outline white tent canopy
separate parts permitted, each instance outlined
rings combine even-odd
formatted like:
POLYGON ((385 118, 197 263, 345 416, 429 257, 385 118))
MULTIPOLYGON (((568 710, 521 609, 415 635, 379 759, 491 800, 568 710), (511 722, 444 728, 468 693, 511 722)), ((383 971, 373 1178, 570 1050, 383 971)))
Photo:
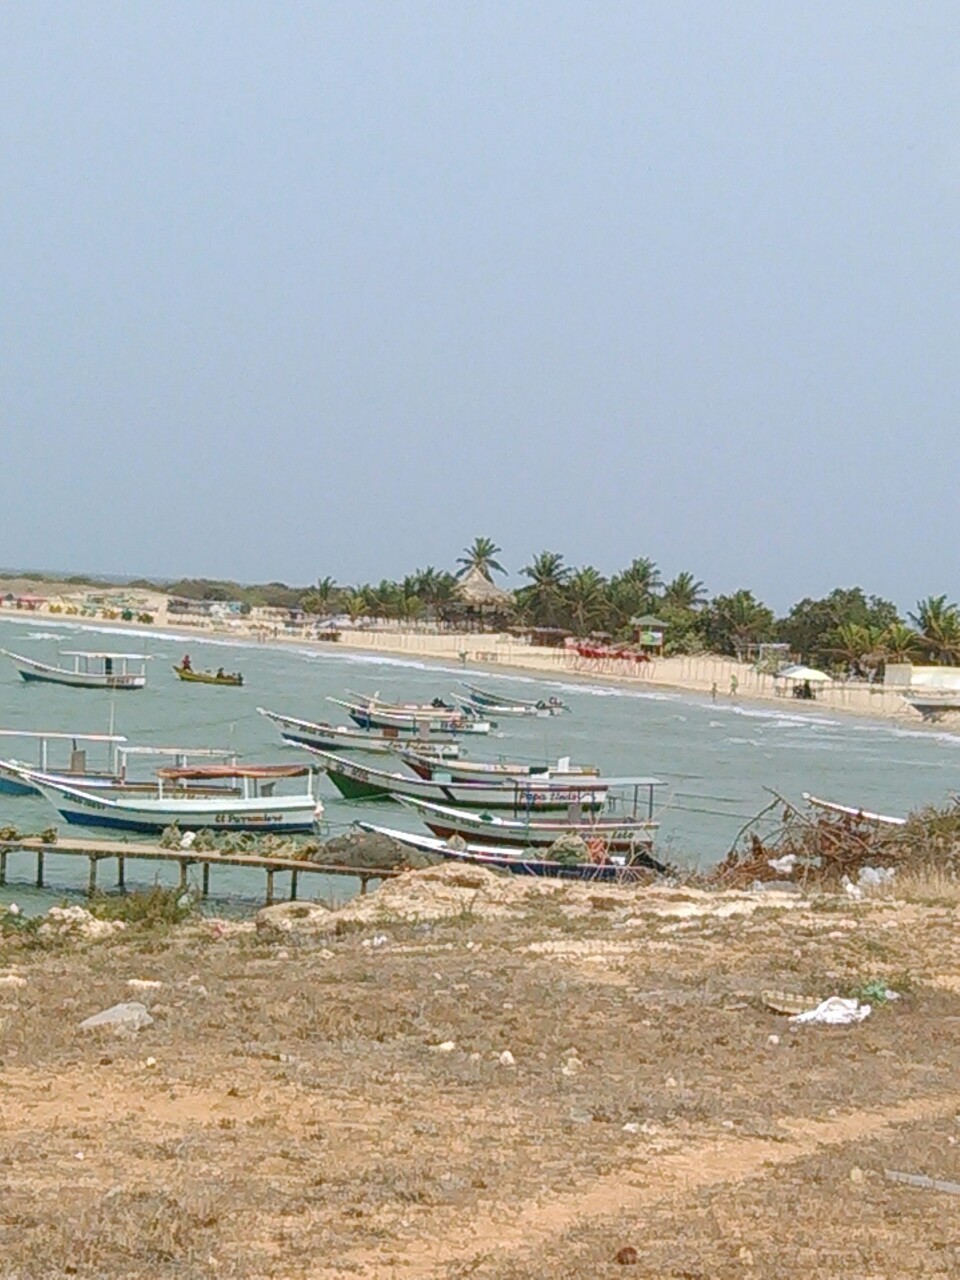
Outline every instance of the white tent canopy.
POLYGON ((802 664, 795 664, 783 668, 774 675, 775 680, 786 680, 795 682, 824 683, 832 683, 832 678, 822 671, 802 664))

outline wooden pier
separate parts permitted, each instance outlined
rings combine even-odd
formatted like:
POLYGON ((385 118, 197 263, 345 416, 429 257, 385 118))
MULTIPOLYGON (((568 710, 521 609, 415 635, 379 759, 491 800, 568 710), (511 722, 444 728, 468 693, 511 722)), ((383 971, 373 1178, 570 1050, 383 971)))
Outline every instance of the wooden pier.
POLYGON ((266 875, 266 905, 275 901, 275 877, 277 873, 289 873, 289 900, 296 901, 300 876, 314 874, 351 877, 360 880, 360 894, 366 894, 369 881, 392 878, 403 873, 393 869, 359 868, 301 860, 232 852, 204 851, 165 848, 158 845, 129 843, 118 841, 93 841, 65 839, 50 843, 34 838, 0 841, 0 888, 7 883, 8 856, 13 853, 31 853, 36 859, 36 887, 45 888, 45 857, 50 854, 89 859, 87 891, 90 896, 97 892, 99 862, 116 859, 116 889, 124 892, 126 862, 135 860, 178 864, 181 890, 187 891, 189 870, 194 866, 201 867, 201 894, 205 899, 210 893, 210 869, 214 866, 229 866, 263 870, 266 875))

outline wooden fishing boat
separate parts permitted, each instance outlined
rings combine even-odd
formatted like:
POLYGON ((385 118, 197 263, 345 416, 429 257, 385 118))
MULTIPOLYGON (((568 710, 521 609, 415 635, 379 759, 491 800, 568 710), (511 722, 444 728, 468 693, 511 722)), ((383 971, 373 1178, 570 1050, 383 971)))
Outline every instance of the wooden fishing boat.
POLYGON ((486 714, 506 716, 538 716, 542 717, 561 714, 571 709, 555 696, 537 700, 526 700, 495 693, 465 682, 461 682, 468 692, 468 704, 486 714))
POLYGON ((393 730, 412 734, 437 733, 446 735, 475 734, 488 734, 492 727, 490 722, 462 711, 431 709, 427 712, 420 710, 396 710, 353 703, 329 697, 330 702, 345 709, 355 724, 364 729, 393 730))
POLYGON ((812 806, 837 815, 848 816, 861 821, 882 825, 901 827, 906 825, 906 818, 886 815, 859 808, 821 799, 809 793, 802 793, 804 801, 812 806))
POLYGON ((901 695, 904 701, 921 715, 923 719, 929 722, 935 722, 949 715, 957 715, 960 711, 960 690, 930 689, 923 692, 917 691, 901 695))
POLYGON ((429 780, 440 774, 456 779, 481 781, 499 778, 540 778, 544 780, 576 778, 581 779, 599 776, 599 769, 594 766, 579 766, 571 763, 569 758, 560 758, 554 766, 515 762, 451 761, 423 753, 418 746, 396 748, 396 754, 418 776, 429 780))
POLYGON ((603 806, 610 783, 599 778, 542 781, 535 778, 477 781, 429 780, 362 766, 328 752, 306 748, 318 762, 338 791, 348 800, 385 800, 413 797, 464 808, 503 809, 518 813, 568 810, 575 808, 586 811, 597 810, 603 806))
POLYGON ((156 788, 156 782, 151 779, 137 779, 130 771, 131 761, 145 759, 169 759, 178 767, 184 768, 192 761, 214 761, 236 764, 238 754, 232 749, 130 746, 124 737, 115 735, 24 734, 6 730, 1 735, 41 739, 40 765, 30 764, 11 758, 0 760, 0 793, 15 795, 31 795, 40 794, 27 775, 40 772, 56 781, 83 789, 128 794, 148 794, 156 788), (85 748, 72 748, 69 767, 61 769, 50 764, 46 740, 69 739, 73 741, 101 741, 113 745, 107 767, 101 770, 91 769, 86 760, 85 748))
POLYGON ((117 772, 116 759, 114 748, 127 742, 126 736, 113 734, 94 734, 0 729, 0 739, 28 742, 35 745, 35 760, 24 761, 11 756, 0 759, 0 794, 18 796, 38 794, 35 787, 20 776, 24 769, 34 769, 40 772, 52 774, 62 781, 98 783, 115 780, 117 772), (92 768, 88 760, 88 746, 105 749, 106 758, 101 768, 92 768), (51 762, 51 747, 64 749, 68 745, 68 762, 60 767, 51 762))
POLYGON ((143 688, 146 684, 146 655, 111 652, 79 651, 62 651, 60 657, 73 659, 72 668, 49 664, 4 650, 0 651, 15 663, 20 675, 25 682, 52 683, 76 688, 122 690, 143 688))
POLYGON ((382 835, 410 848, 439 855, 451 861, 521 875, 607 883, 629 883, 648 879, 650 871, 665 872, 665 866, 641 851, 636 861, 627 864, 623 859, 598 862, 565 863, 547 858, 532 850, 522 851, 512 848, 466 844, 464 848, 452 847, 443 840, 362 822, 357 825, 365 831, 382 835))
MULTIPOLYGON (((563 836, 578 836, 587 841, 600 842, 605 850, 611 853, 631 855, 635 849, 652 846, 659 824, 651 817, 616 815, 602 813, 585 815, 580 818, 535 816, 508 817, 483 811, 479 813, 404 796, 402 803, 416 812, 434 835, 446 839, 455 836, 480 844, 495 844, 513 848, 547 847, 563 836)), ((660 783, 651 779, 650 788, 660 783)))
POLYGON ((205 671, 198 671, 178 665, 174 665, 173 669, 181 681, 192 683, 199 683, 220 686, 240 687, 244 683, 242 673, 228 673, 205 671))
POLYGON ((460 755, 461 747, 455 738, 437 734, 429 737, 397 730, 385 730, 381 733, 349 726, 337 726, 285 716, 258 706, 259 713, 278 725, 283 740, 291 745, 312 747, 322 750, 353 750, 375 754, 392 754, 404 746, 415 747, 418 754, 428 758, 454 759, 460 755))
POLYGON ((158 769, 157 782, 150 795, 129 795, 90 790, 57 782, 49 775, 28 772, 26 776, 70 824, 155 833, 175 824, 183 830, 252 831, 263 833, 310 832, 323 813, 323 805, 315 798, 315 771, 308 766, 274 765, 249 766, 225 765, 196 767, 158 769), (307 778, 306 790, 292 795, 276 795, 273 790, 280 780, 307 778), (189 784, 196 784, 188 793, 184 790, 189 784))

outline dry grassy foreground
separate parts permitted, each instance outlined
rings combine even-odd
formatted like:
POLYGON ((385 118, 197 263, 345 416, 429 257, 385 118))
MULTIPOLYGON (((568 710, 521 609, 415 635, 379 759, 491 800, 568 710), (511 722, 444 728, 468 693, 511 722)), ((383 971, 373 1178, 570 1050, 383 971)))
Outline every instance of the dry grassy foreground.
POLYGON ((409 876, 355 907, 281 930, 195 922, 160 931, 134 927, 100 942, 18 935, 0 940, 0 1277, 397 1277, 862 1277, 946 1276, 960 1273, 960 1199, 887 1182, 885 1167, 960 1180, 960 942, 955 894, 929 902, 645 889, 619 891, 509 883, 449 868, 409 876), (764 991, 843 995, 879 977, 904 994, 853 1028, 795 1027, 765 1005, 764 991), (77 1030, 83 1017, 128 999, 143 999, 156 1021, 132 1037, 77 1030), (157 979, 159 989, 131 990, 128 980, 157 979))

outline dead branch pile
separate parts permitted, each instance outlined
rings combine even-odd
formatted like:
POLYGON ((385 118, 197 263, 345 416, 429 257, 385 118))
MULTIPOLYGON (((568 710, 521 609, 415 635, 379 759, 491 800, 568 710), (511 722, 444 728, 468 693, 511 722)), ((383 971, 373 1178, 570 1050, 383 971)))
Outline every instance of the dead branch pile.
POLYGON ((889 826, 859 814, 839 813, 807 805, 801 809, 779 796, 744 827, 726 858, 711 873, 710 882, 724 888, 744 888, 755 882, 791 881, 805 887, 838 888, 846 879, 855 882, 865 868, 894 869, 898 873, 934 869, 960 877, 960 800, 955 799, 942 808, 930 807, 911 813, 904 826, 889 826))

